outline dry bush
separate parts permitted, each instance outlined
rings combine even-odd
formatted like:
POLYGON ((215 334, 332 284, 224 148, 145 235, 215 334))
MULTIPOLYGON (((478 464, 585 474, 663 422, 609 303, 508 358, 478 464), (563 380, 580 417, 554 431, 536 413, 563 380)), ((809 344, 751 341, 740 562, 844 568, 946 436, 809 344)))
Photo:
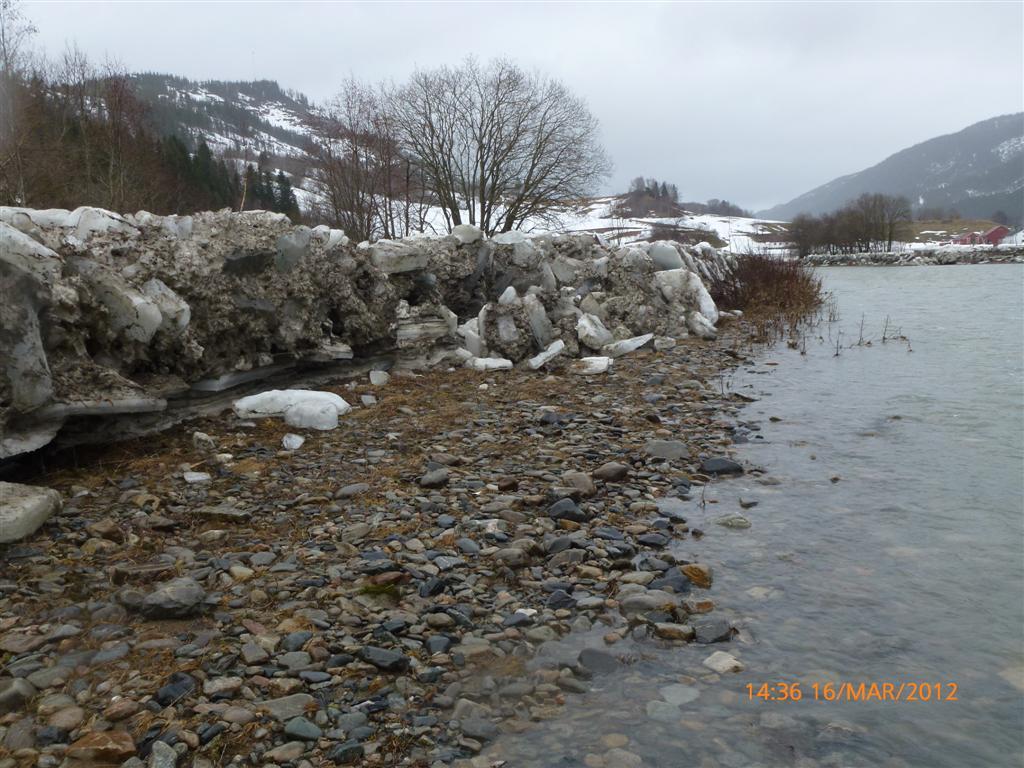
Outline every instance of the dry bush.
POLYGON ((717 305, 733 309, 741 309, 747 314, 766 315, 806 316, 821 308, 827 298, 820 279, 811 268, 797 261, 786 261, 762 255, 751 254, 738 257, 736 269, 727 277, 710 281, 709 290, 717 305))

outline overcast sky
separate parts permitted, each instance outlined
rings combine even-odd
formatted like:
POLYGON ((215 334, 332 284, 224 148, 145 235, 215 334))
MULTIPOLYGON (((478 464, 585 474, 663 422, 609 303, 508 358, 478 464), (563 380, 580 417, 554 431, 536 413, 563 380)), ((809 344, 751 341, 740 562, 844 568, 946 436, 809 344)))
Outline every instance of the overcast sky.
POLYGON ((38 42, 53 54, 73 40, 89 54, 115 56, 130 70, 164 71, 196 79, 275 79, 318 100, 330 97, 343 77, 403 79, 414 67, 456 62, 470 53, 482 58, 505 55, 559 77, 586 98, 602 125, 604 142, 616 166, 608 190, 621 191, 636 174, 676 182, 684 200, 728 199, 752 210, 783 202, 837 176, 860 170, 907 146, 996 115, 1024 111, 1024 2, 950 2, 946 3, 510 3, 48 2, 27 2, 23 8, 39 29, 38 42))

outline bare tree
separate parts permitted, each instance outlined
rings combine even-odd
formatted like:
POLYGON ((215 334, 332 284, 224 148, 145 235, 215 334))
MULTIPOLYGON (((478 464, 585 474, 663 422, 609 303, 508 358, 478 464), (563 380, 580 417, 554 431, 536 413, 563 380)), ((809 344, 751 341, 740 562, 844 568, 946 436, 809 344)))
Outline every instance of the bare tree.
POLYGON ((611 167, 598 138, 598 124, 584 102, 557 80, 535 73, 529 73, 507 60, 496 60, 484 66, 469 58, 460 66, 417 71, 407 83, 395 91, 391 102, 400 141, 423 172, 424 180, 442 208, 448 228, 463 223, 475 224, 489 234, 513 230, 527 222, 545 222, 590 193, 611 167))
POLYGON ((28 138, 22 119, 23 79, 28 68, 29 56, 26 47, 28 41, 37 30, 24 15, 17 0, 0 0, 0 200, 6 198, 24 205, 26 201, 25 166, 23 148, 28 138))
POLYGON ((313 179, 318 191, 318 215, 359 239, 398 237, 423 228, 427 209, 419 166, 403 150, 399 143, 393 114, 390 108, 390 95, 383 87, 373 88, 350 79, 325 111, 310 120, 316 137, 309 148, 314 160, 313 179))

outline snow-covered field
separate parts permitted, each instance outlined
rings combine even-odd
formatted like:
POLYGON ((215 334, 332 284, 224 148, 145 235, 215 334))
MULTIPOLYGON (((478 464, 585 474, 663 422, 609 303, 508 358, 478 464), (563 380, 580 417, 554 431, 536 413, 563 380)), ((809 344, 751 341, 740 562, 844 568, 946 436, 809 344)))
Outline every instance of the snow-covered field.
POLYGON ((592 231, 597 233, 610 242, 624 243, 649 239, 654 228, 661 226, 683 231, 689 236, 699 237, 701 231, 709 232, 723 244, 724 249, 737 254, 771 252, 778 250, 783 243, 778 242, 785 234, 786 222, 750 218, 688 213, 678 217, 651 217, 625 218, 617 216, 614 209, 620 198, 603 197, 591 200, 585 207, 574 213, 567 213, 562 219, 561 231, 572 232, 592 231))

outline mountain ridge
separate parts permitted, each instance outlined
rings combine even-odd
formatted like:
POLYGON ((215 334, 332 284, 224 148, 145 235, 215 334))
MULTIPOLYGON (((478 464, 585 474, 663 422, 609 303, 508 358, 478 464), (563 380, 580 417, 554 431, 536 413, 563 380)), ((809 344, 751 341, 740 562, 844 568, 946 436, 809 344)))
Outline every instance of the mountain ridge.
POLYGON ((908 196, 915 209, 928 208, 954 209, 966 217, 988 217, 999 210, 1018 218, 1021 214, 1021 194, 1024 190, 1024 113, 1012 113, 977 122, 957 132, 934 137, 896 152, 869 168, 833 179, 786 202, 757 212, 758 217, 787 220, 800 213, 819 215, 836 209, 865 192, 908 196))

